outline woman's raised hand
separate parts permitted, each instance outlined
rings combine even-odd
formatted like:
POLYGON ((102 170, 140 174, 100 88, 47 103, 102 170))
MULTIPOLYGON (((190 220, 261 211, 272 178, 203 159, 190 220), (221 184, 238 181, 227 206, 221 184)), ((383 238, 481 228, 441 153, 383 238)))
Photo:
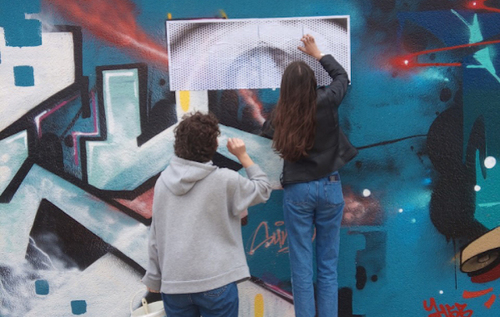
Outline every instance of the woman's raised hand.
POLYGON ((304 46, 299 46, 298 49, 303 52, 313 57, 318 60, 323 56, 320 51, 315 42, 315 40, 313 36, 309 34, 305 34, 301 39, 302 43, 303 42, 304 46))

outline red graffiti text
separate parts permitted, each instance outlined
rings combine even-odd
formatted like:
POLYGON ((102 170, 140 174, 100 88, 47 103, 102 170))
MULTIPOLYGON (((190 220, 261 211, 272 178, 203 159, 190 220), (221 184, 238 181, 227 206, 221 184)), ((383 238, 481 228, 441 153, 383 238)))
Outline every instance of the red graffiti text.
POLYGON ((425 299, 423 305, 426 312, 431 312, 427 317, 469 317, 473 315, 473 310, 465 310, 468 304, 463 304, 455 303, 454 305, 442 304, 437 305, 434 298, 430 298, 429 305, 425 299))

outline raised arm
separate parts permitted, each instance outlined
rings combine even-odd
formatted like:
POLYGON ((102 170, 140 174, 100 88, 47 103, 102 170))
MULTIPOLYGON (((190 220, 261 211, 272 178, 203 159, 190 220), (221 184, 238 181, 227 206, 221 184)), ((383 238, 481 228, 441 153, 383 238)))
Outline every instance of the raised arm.
POLYGON ((349 81, 347 74, 343 67, 338 63, 332 55, 328 54, 322 54, 316 44, 313 36, 307 34, 302 37, 301 40, 304 46, 299 46, 298 49, 318 60, 323 67, 332 79, 332 81, 328 86, 324 87, 324 91, 326 92, 329 103, 338 107, 344 97, 347 90, 347 86, 349 81))
POLYGON ((235 178, 234 191, 231 198, 232 211, 234 215, 239 215, 247 210, 248 207, 265 202, 269 199, 271 192, 271 185, 266 174, 261 170, 259 166, 255 164, 246 151, 246 148, 243 140, 235 138, 228 139, 227 147, 230 153, 236 156, 246 170, 248 178, 239 175, 235 178))
POLYGON ((327 86, 323 88, 327 95, 329 103, 334 105, 334 106, 338 107, 343 99, 347 90, 347 86, 349 81, 347 74, 343 67, 338 63, 332 55, 328 54, 323 56, 320 60, 320 62, 323 67, 328 73, 332 79, 331 83, 327 86))
POLYGON ((229 138, 227 142, 227 146, 228 150, 231 154, 235 155, 240 162, 244 168, 247 168, 254 164, 253 160, 251 159, 246 150, 246 145, 245 147, 244 141, 238 138, 229 138))

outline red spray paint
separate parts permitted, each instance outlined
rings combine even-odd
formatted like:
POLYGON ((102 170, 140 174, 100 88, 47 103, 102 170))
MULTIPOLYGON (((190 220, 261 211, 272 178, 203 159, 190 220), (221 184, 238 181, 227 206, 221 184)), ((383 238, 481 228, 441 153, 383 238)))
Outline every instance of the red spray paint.
POLYGON ((137 24, 136 19, 137 11, 134 4, 129 0, 44 0, 48 3, 54 5, 57 10, 67 19, 77 24, 98 38, 112 45, 125 49, 129 53, 153 63, 161 65, 167 68, 168 64, 168 57, 166 48, 156 42, 137 24))

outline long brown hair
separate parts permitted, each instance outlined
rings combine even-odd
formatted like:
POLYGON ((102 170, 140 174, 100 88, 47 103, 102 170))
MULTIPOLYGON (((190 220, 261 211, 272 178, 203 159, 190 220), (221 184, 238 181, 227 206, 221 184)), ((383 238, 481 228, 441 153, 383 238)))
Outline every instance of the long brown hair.
POLYGON ((274 128, 273 147, 275 150, 283 159, 294 162, 307 155, 307 151, 313 147, 315 138, 316 126, 316 116, 317 82, 313 71, 305 62, 299 61, 290 63, 282 76, 279 99, 276 107, 272 115, 272 124, 274 128))

